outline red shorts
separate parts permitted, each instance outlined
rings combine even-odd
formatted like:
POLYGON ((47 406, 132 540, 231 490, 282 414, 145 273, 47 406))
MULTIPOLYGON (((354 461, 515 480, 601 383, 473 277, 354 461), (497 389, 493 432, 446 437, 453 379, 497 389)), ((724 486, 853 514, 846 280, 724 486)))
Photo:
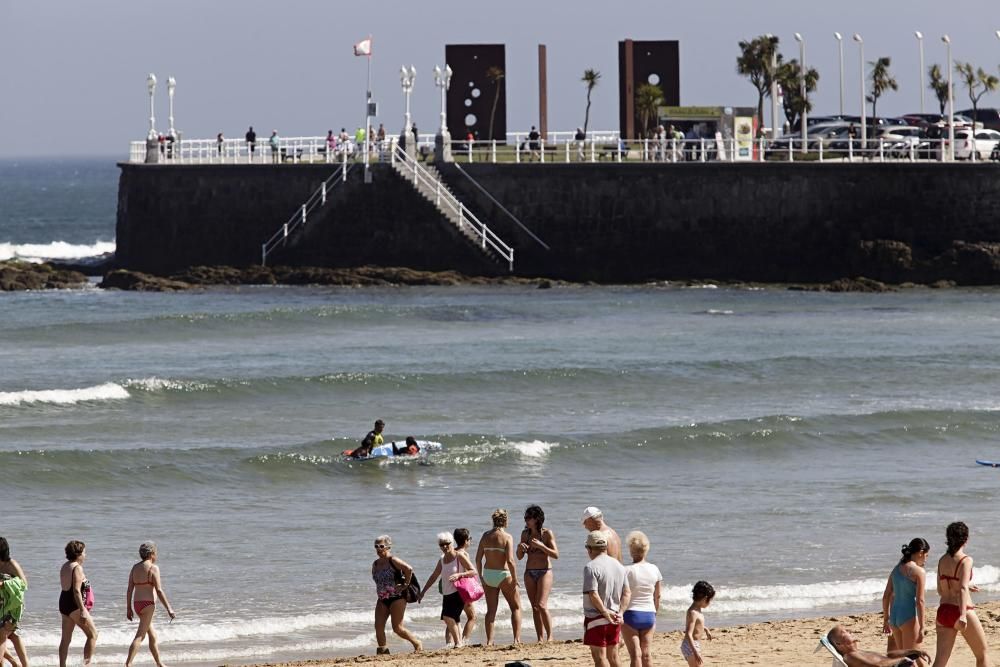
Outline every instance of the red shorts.
POLYGON ((602 617, 589 618, 585 617, 584 622, 585 631, 583 641, 584 645, 600 647, 617 646, 620 640, 620 634, 621 626, 616 624, 611 623, 602 617))

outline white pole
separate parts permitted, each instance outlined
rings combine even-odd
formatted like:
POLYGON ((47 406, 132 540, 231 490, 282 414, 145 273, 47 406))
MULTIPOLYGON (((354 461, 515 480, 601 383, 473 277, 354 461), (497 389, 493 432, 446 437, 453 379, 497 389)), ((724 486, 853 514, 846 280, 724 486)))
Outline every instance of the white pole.
POLYGON ((155 129, 154 99, 157 80, 153 73, 149 73, 147 77, 147 85, 150 102, 150 111, 149 124, 150 122, 149 138, 155 139, 157 136, 155 129))
POLYGON ((173 103, 176 84, 174 77, 168 77, 167 83, 169 106, 169 136, 174 137, 177 135, 175 133, 174 122, 173 103))
MULTIPOLYGON (((954 161, 954 111, 953 88, 951 48, 951 43, 949 35, 944 35, 941 39, 946 44, 947 52, 948 86, 948 128, 949 126, 948 139, 949 143, 948 156, 948 161, 954 161)), ((974 131, 970 134, 974 135, 974 131)))
POLYGON ((800 96, 803 102, 803 107, 800 119, 801 141, 801 151, 804 155, 808 151, 807 138, 807 132, 808 116, 806 108, 807 100, 805 53, 804 39, 800 33, 795 33, 795 39, 799 42, 800 50, 800 96))
POLYGON ((922 115, 925 111, 924 97, 925 99, 923 80, 924 82, 924 59, 923 34, 919 31, 915 31, 915 36, 918 42, 919 56, 919 75, 918 80, 920 91, 920 111, 922 115))
POLYGON ((844 114, 844 69, 843 46, 843 37, 840 32, 835 32, 834 35, 838 43, 839 61, 839 113, 842 118, 844 114))
POLYGON ((862 148, 866 147, 867 141, 867 120, 865 104, 865 93, 866 87, 865 82, 864 55, 863 40, 859 33, 855 33, 853 38, 859 45, 859 62, 861 121, 861 144, 862 148))
POLYGON ((371 139, 369 135, 370 125, 370 118, 369 114, 371 98, 371 60, 372 56, 371 39, 371 35, 368 36, 369 44, 369 52, 367 56, 367 81, 366 94, 364 130, 364 146, 362 147, 364 151, 363 160, 366 176, 369 168, 369 155, 368 146, 371 139))

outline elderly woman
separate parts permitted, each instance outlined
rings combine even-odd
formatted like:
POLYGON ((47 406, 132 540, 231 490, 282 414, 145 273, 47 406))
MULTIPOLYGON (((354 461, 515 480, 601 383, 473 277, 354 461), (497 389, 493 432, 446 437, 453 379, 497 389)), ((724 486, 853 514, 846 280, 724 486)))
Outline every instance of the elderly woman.
POLYGON ((651 640, 656 624, 656 615, 659 608, 661 591, 662 577, 658 567, 645 560, 650 548, 650 543, 646 535, 640 531, 632 531, 626 538, 626 543, 633 562, 626 566, 627 584, 631 594, 628 607, 623 615, 623 628, 624 640, 630 656, 630 667, 652 667, 651 640))
POLYGON ((518 560, 527 557, 524 574, 524 581, 527 594, 532 606, 533 619, 538 642, 551 640, 552 632, 551 617, 547 608, 547 602, 553 583, 551 560, 559 558, 554 532, 544 527, 545 514, 541 507, 533 505, 527 508, 524 515, 525 527, 522 531, 516 553, 518 560))
POLYGON ((392 541, 388 535, 381 535, 375 539, 374 547, 378 556, 372 565, 372 576, 376 585, 377 601, 375 607, 375 629, 377 641, 377 654, 389 654, 385 630, 386 623, 391 617, 392 629, 398 636, 412 644, 415 652, 420 651, 423 645, 403 624, 407 600, 404 593, 413 580, 413 570, 407 563, 391 555, 392 541))
POLYGON ((156 544, 150 541, 140 545, 139 550, 140 561, 133 566, 130 572, 126 593, 126 616, 130 622, 138 615, 139 623, 135 636, 130 645, 126 661, 126 667, 130 667, 136 656, 143 640, 148 636, 150 652, 157 667, 163 667, 159 653, 157 635, 152 625, 155 608, 156 596, 162 602, 171 620, 176 616, 163 590, 159 568, 157 564, 158 556, 156 544))
POLYGON ((519 587, 514 556, 514 539, 505 529, 508 524, 508 512, 503 509, 496 509, 492 515, 493 528, 482 535, 477 551, 475 561, 483 583, 487 605, 487 612, 485 622, 486 644, 493 645, 494 625, 500 594, 502 592, 510 608, 514 644, 520 644, 521 613, 520 608, 519 587))
POLYGON ((75 628, 79 627, 86 636, 83 652, 85 666, 89 665, 95 650, 98 633, 90 613, 93 598, 90 592, 90 584, 83 570, 83 564, 86 558, 86 545, 81 541, 74 540, 67 543, 65 550, 66 561, 60 571, 60 580, 61 590, 58 605, 62 620, 61 637, 59 648, 59 667, 66 667, 69 648, 75 628))
POLYGON ((455 586, 455 582, 462 578, 476 576, 477 573, 466 553, 455 549, 453 534, 448 532, 442 532, 437 535, 438 545, 442 552, 442 556, 424 586, 420 594, 421 601, 427 590, 441 577, 442 606, 441 619, 446 623, 446 643, 451 643, 456 648, 462 645, 462 638, 458 627, 465 604, 458 590, 455 586))

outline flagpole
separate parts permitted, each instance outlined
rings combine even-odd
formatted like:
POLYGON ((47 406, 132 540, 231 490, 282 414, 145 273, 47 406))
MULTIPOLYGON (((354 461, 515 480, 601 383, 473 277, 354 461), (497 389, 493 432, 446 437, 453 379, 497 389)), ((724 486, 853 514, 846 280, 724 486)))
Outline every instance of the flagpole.
POLYGON ((369 168, 369 147, 371 144, 369 115, 371 98, 371 62, 373 47, 371 34, 369 34, 368 39, 367 70, 367 90, 366 88, 365 119, 364 129, 365 135, 364 158, 364 167, 367 176, 369 168))

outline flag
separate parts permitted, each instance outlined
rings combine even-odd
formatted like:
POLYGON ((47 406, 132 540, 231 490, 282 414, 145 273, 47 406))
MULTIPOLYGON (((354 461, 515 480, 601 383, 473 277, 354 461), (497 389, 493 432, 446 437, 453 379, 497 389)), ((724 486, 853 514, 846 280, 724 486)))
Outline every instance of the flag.
POLYGON ((354 45, 354 56, 372 56, 372 38, 369 37, 354 45))

